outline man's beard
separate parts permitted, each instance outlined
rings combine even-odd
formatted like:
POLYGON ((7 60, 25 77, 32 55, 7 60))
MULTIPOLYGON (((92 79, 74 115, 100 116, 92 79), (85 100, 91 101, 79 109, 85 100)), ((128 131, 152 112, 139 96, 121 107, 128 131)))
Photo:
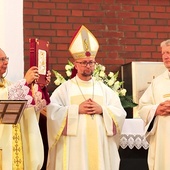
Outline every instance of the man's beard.
POLYGON ((87 77, 92 76, 93 72, 94 71, 92 71, 88 73, 85 72, 85 70, 82 74, 82 76, 87 77))

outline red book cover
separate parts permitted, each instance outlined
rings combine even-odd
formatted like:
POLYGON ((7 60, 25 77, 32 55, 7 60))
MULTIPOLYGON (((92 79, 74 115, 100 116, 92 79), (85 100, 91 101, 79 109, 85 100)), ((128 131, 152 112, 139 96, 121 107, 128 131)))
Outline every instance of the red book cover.
POLYGON ((40 76, 37 82, 37 83, 42 84, 46 84, 46 76, 48 68, 49 49, 49 42, 44 40, 41 40, 37 38, 31 38, 29 39, 30 47, 30 67, 35 66, 39 67, 38 68, 39 76, 40 76))

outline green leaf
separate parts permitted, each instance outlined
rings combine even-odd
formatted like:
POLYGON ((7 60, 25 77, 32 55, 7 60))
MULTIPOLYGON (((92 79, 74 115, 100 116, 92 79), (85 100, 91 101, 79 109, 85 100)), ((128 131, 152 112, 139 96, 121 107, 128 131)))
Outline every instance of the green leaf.
POLYGON ((68 63, 70 66, 74 66, 74 64, 70 61, 68 59, 68 63))
POLYGON ((134 102, 133 103, 132 96, 127 95, 125 96, 119 96, 120 98, 120 100, 122 104, 123 108, 132 108, 137 106, 138 104, 134 102))
POLYGON ((52 69, 53 73, 54 73, 56 78, 58 78, 59 77, 64 79, 64 78, 60 73, 55 70, 52 69))

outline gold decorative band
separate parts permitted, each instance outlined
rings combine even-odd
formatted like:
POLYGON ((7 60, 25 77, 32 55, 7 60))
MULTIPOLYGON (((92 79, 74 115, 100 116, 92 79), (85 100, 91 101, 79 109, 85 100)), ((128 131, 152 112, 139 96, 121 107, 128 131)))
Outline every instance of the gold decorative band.
POLYGON ((13 124, 12 131, 12 135, 13 139, 12 140, 12 149, 13 147, 12 154, 12 169, 15 170, 22 170, 24 169, 23 156, 22 140, 21 135, 20 125, 18 124, 14 125, 13 124))

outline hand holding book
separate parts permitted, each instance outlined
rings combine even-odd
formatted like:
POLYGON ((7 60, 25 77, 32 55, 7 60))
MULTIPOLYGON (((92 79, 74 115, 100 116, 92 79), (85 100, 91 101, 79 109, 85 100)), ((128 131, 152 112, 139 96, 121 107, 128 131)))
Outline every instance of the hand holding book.
POLYGON ((38 73, 39 77, 37 79, 37 83, 40 84, 47 85, 47 78, 45 77, 48 77, 48 60, 49 46, 49 42, 44 40, 40 40, 36 38, 31 38, 29 39, 30 45, 30 67, 35 66, 38 68, 38 73))

